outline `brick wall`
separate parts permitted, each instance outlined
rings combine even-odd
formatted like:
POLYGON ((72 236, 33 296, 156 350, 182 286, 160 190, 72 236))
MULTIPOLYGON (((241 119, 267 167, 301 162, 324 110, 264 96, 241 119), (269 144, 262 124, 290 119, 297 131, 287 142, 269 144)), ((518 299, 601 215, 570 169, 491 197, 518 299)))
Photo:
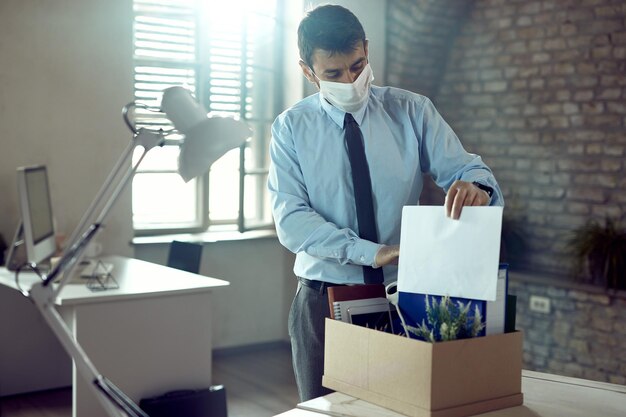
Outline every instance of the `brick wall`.
POLYGON ((495 173, 505 195, 508 216, 517 219, 528 243, 527 256, 511 266, 562 274, 570 272, 571 261, 565 243, 572 230, 592 218, 600 219, 607 215, 621 217, 626 211, 626 58, 626 2, 606 0, 549 1, 531 0, 516 1, 477 0, 450 53, 444 77, 434 101, 446 119, 458 133, 467 149, 481 155, 495 173))
MULTIPOLYGON (((521 233, 527 244, 523 253, 507 257, 513 269, 526 269, 531 273, 511 273, 510 292, 518 296, 518 328, 525 331, 524 368, 615 383, 626 384, 626 293, 608 294, 601 288, 574 284, 570 273, 572 262, 565 243, 572 230, 592 218, 601 219, 608 214, 626 220, 626 2, 606 0, 530 0, 422 1, 388 0, 388 84, 428 95, 457 133, 468 151, 481 154, 498 179, 506 198, 505 225, 521 233), (550 314, 535 313, 528 308, 531 295, 545 296, 552 302, 550 314), (468 6, 473 6, 460 14, 443 10, 468 6), (444 37, 436 43, 431 35, 436 33, 444 37), (424 56, 438 58, 422 60, 424 56)), ((431 184, 426 184, 421 203, 442 204, 442 193, 431 184)))
POLYGON ((549 284, 533 279, 522 278, 510 281, 509 292, 518 296, 517 313, 517 328, 524 331, 524 345, 523 368, 533 370, 626 385, 626 298, 609 296, 602 289, 581 285, 574 288, 555 283, 549 284), (532 312, 529 307, 530 299, 533 295, 547 298, 550 302, 550 313, 532 312))
MULTIPOLYGON (((388 2, 388 84, 429 95, 470 152, 480 153, 496 174, 505 194, 507 222, 514 221, 525 237, 527 248, 523 256, 509 260, 513 267, 562 274, 569 274, 571 262, 565 243, 572 230, 592 218, 601 219, 605 216, 623 217, 626 210, 626 45, 626 2, 610 0, 534 0, 420 1, 394 0, 388 2)), ((442 203, 441 193, 427 185, 422 202, 442 203)))
POLYGON ((387 9, 388 19, 386 39, 387 81, 388 85, 401 86, 406 89, 431 97, 438 91, 449 50, 460 27, 459 23, 465 19, 471 7, 472 1, 446 0, 389 0, 387 9))

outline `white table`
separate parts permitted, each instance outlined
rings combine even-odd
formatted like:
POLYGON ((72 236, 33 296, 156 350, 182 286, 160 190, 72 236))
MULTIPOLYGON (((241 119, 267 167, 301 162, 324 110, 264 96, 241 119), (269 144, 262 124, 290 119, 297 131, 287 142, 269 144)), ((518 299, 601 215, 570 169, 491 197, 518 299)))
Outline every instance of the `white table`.
MULTIPOLYGON (((626 417, 626 386, 598 382, 529 371, 523 371, 522 378, 522 391, 524 395, 524 405, 485 413, 479 416, 492 417, 590 417, 594 416, 611 417, 626 417)), ((341 393, 336 392, 331 394, 298 404, 297 408, 278 415, 282 417, 318 417, 323 416, 352 417, 403 417, 397 413, 341 393)))
MULTIPOLYGON (((120 288, 94 292, 82 284, 70 284, 65 287, 57 300, 57 309, 98 370, 137 402, 142 398, 161 394, 171 390, 207 387, 211 385, 211 314, 210 291, 216 287, 228 285, 227 281, 194 274, 139 260, 120 257, 108 257, 103 260, 114 264, 113 275, 120 288)), ((87 385, 73 369, 73 417, 102 417, 106 415, 87 385)), ((17 290, 13 273, 0 267, 0 284, 17 290)), ((34 274, 22 272, 19 277, 22 288, 29 288, 37 279, 34 274)))

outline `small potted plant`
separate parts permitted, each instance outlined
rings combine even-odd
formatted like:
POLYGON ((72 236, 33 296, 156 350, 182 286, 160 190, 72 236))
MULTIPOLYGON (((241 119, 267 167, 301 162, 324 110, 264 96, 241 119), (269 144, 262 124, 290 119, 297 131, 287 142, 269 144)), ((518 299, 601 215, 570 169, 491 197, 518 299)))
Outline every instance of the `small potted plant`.
POLYGON ((578 275, 587 275, 593 284, 603 284, 607 289, 620 290, 626 289, 626 229, 620 226, 619 221, 611 218, 606 218, 603 225, 593 220, 575 230, 569 245, 576 259, 574 272, 578 275))

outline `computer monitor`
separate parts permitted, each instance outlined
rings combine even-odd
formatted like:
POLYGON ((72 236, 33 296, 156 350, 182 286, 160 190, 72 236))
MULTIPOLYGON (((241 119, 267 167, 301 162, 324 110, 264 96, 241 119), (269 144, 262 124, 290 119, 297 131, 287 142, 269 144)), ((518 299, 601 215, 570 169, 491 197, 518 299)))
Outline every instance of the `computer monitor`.
POLYGON ((26 255, 24 261, 35 264, 40 263, 54 255, 56 248, 52 209, 46 167, 42 166, 21 167, 17 169, 18 198, 20 207, 21 221, 11 246, 6 266, 11 267, 10 263, 15 261, 11 255, 11 252, 16 252, 21 243, 25 248, 26 255))

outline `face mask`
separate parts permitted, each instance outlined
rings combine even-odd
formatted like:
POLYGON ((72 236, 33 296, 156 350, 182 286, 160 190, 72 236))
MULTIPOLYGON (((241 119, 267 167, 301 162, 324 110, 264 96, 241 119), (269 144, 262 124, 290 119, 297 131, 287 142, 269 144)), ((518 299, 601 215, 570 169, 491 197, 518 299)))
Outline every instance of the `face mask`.
POLYGON ((370 65, 368 63, 356 80, 352 83, 345 83, 325 81, 318 78, 320 86, 320 93, 323 98, 339 109, 349 113, 357 111, 362 107, 369 97, 370 85, 374 78, 370 65))

